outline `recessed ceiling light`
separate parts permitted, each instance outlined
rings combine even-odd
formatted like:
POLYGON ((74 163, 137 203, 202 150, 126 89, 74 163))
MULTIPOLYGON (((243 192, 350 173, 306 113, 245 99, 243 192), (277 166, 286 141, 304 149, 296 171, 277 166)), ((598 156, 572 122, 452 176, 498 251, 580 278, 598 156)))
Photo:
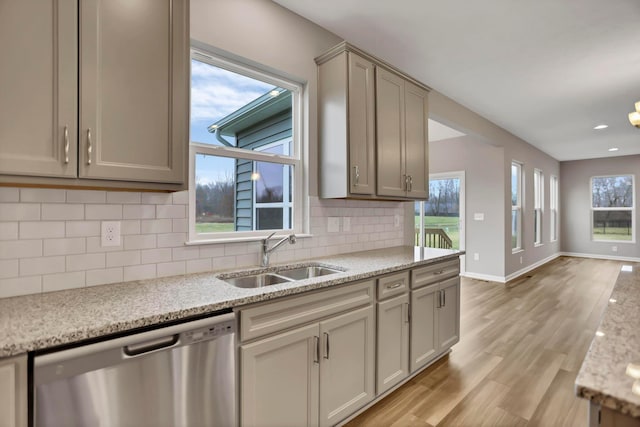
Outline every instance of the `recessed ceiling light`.
POLYGON ((592 129, 596 130, 600 130, 608 128, 608 125, 604 124, 601 124, 596 126, 592 129))
POLYGON ((611 147, 613 148, 609 148, 608 151, 613 152, 617 151, 620 149, 616 147, 611 147))

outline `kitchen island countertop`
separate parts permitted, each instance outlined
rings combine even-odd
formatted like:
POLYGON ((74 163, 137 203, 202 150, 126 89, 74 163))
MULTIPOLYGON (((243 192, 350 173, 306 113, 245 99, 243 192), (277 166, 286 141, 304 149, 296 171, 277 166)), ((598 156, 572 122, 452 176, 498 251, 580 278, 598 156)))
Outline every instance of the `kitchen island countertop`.
POLYGON ((620 272, 597 332, 586 355, 575 382, 576 395, 588 399, 593 403, 633 417, 640 417, 640 395, 634 394, 632 390, 634 379, 626 374, 628 363, 640 364, 640 269, 636 265, 626 267, 620 272))
POLYGON ((0 357, 6 357, 136 329, 212 313, 253 303, 370 278, 383 274, 455 258, 465 252, 454 250, 406 247, 395 247, 384 249, 344 254, 284 264, 288 266, 317 263, 338 268, 345 271, 336 274, 274 285, 256 289, 237 288, 217 278, 222 271, 168 277, 0 299, 0 357))

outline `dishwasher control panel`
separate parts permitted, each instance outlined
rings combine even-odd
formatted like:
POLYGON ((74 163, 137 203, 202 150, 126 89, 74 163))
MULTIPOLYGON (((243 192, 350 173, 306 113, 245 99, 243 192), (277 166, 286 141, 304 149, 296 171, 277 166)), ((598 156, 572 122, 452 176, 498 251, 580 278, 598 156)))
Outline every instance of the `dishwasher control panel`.
POLYGON ((189 344, 214 339, 221 336, 235 333, 235 319, 223 322, 182 333, 181 336, 183 344, 189 344))

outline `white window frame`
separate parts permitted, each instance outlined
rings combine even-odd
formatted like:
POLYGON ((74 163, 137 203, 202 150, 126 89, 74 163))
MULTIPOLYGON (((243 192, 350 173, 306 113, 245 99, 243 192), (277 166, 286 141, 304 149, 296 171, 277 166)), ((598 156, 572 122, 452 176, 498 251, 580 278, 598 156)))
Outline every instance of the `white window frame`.
POLYGON ((635 235, 636 222, 635 217, 636 193, 635 174, 629 173, 620 173, 622 174, 592 176, 589 181, 589 188, 590 206, 591 210, 590 215, 590 238, 592 242, 600 243, 635 244, 636 240, 635 235), (597 178, 620 177, 623 176, 631 176, 632 180, 632 207, 593 207, 593 180, 597 178), (605 240, 595 239, 594 236, 593 224, 594 224, 593 218, 596 211, 631 211, 631 240, 605 240))
MULTIPOLYGON (((511 218, 513 218, 513 212, 516 211, 517 225, 517 234, 516 247, 512 247, 512 253, 520 252, 523 250, 522 239, 522 229, 523 231, 522 222, 522 206, 523 196, 522 192, 523 186, 523 164, 516 161, 512 161, 510 169, 511 175, 514 166, 518 168, 517 179, 517 196, 516 205, 513 205, 513 201, 511 198, 513 190, 512 187, 509 194, 510 202, 512 206, 512 213, 511 218)), ((513 233, 511 233, 510 245, 512 245, 513 233)), ((513 231, 513 225, 509 228, 513 231)), ((511 176, 510 183, 513 181, 511 176)))
POLYGON ((559 192, 559 188, 558 177, 554 175, 550 175, 550 241, 554 242, 558 240, 559 220, 558 222, 559 192))
POLYGON ((536 168, 534 171, 534 246, 542 246, 543 226, 544 200, 544 175, 542 170, 536 168))
POLYGON ((305 234, 307 228, 306 211, 307 182, 304 169, 304 151, 302 133, 302 125, 303 109, 302 102, 304 89, 302 84, 294 81, 284 79, 270 72, 266 72, 246 63, 226 58, 217 53, 211 53, 199 48, 191 47, 191 58, 199 61, 262 81, 291 91, 292 97, 292 153, 288 156, 231 147, 220 146, 190 141, 189 158, 189 240, 187 244, 217 243, 261 240, 274 231, 278 234, 305 234), (289 165, 293 167, 293 228, 278 230, 263 230, 208 233, 196 233, 195 208, 196 187, 195 178, 195 161, 198 154, 232 158, 236 158, 289 165))

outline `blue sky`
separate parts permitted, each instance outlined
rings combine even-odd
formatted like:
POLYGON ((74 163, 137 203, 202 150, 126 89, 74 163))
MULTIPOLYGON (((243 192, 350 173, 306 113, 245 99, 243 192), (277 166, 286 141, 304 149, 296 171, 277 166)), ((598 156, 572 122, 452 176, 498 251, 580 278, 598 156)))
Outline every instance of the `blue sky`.
MULTIPOLYGON (((274 88, 273 85, 244 76, 192 59, 191 64, 191 114, 190 133, 192 141, 220 145, 213 134, 208 132, 207 127, 274 88)), ((196 156, 196 182, 212 182, 220 179, 224 180, 227 174, 224 169, 232 173, 233 162, 210 156, 196 156)))

